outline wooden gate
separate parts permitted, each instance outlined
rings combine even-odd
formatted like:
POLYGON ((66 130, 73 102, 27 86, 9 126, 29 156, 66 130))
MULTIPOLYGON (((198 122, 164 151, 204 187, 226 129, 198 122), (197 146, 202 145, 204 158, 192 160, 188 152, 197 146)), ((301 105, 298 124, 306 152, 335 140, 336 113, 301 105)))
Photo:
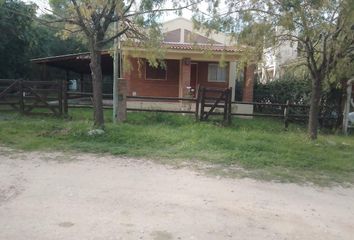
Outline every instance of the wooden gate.
POLYGON ((200 87, 197 94, 196 111, 196 119, 203 121, 208 120, 209 116, 214 115, 223 115, 223 121, 226 125, 231 123, 231 104, 232 88, 223 89, 211 88, 200 87))
POLYGON ((62 115, 63 111, 63 91, 65 94, 63 81, 33 81, 6 79, 0 79, 0 110, 5 106, 9 106, 13 109, 17 110, 21 113, 31 113, 35 109, 42 109, 49 110, 53 114, 58 116, 62 115))

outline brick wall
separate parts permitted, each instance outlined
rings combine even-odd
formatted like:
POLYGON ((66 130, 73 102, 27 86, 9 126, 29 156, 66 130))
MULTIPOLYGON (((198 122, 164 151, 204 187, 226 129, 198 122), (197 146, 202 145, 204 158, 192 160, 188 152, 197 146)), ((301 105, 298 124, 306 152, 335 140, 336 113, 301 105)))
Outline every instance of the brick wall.
POLYGON ((125 77, 128 81, 128 95, 133 95, 133 92, 135 92, 137 96, 150 96, 173 97, 178 97, 179 91, 179 76, 180 60, 166 60, 167 70, 167 80, 147 80, 145 76, 145 65, 143 61, 142 64, 138 64, 138 58, 131 58, 130 61, 131 67, 130 65, 131 72, 125 73, 125 77))

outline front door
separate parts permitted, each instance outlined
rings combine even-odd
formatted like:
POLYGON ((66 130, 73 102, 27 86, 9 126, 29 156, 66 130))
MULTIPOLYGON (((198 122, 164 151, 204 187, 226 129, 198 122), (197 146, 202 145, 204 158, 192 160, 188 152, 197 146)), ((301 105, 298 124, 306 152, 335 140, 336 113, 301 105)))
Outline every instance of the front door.
POLYGON ((197 78, 198 76, 197 71, 198 67, 197 63, 192 63, 191 66, 191 70, 190 85, 193 97, 194 96, 195 96, 196 89, 197 85, 197 78))

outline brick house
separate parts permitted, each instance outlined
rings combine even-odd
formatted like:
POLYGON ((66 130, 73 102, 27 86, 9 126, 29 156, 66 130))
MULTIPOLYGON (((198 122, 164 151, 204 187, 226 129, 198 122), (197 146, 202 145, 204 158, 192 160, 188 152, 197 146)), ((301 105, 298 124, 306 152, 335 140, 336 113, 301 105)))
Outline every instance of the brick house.
MULTIPOLYGON (((140 49, 136 47, 126 46, 122 48, 124 57, 129 61, 130 69, 125 71, 124 78, 127 79, 128 89, 128 95, 147 96, 176 97, 184 97, 199 86, 206 87, 224 88, 233 87, 233 99, 235 99, 235 82, 240 74, 237 70, 237 63, 242 52, 239 48, 235 47, 226 34, 220 33, 216 33, 208 35, 200 31, 195 30, 191 21, 184 18, 177 18, 170 21, 165 22, 163 26, 164 40, 162 47, 165 51, 164 66, 152 67, 147 60, 143 58, 145 49, 140 49)), ((246 102, 252 102, 253 98, 253 90, 254 66, 249 66, 244 68, 242 73, 244 81, 243 88, 242 100, 246 102)))
MULTIPOLYGON (((200 31, 195 30, 191 21, 184 18, 177 18, 164 23, 163 27, 164 33, 164 41, 162 45, 164 52, 164 67, 151 67, 144 57, 146 53, 146 49, 128 46, 122 46, 123 61, 129 61, 129 69, 124 69, 124 77, 127 81, 128 95, 143 96, 172 97, 184 97, 190 93, 191 89, 195 90, 198 86, 207 87, 223 88, 232 87, 233 91, 232 99, 235 100, 236 80, 243 81, 243 89, 237 89, 238 94, 237 99, 246 102, 253 102, 254 65, 247 66, 238 71, 237 65, 240 60, 242 50, 234 46, 227 35, 222 33, 216 33, 208 35, 200 31)), ((63 79, 53 75, 49 69, 53 68, 65 70, 67 80, 74 79, 78 82, 78 89, 83 92, 88 92, 92 91, 90 68, 90 53, 83 53, 32 59, 32 63, 41 69, 40 80, 63 79)), ((103 51, 102 56, 103 88, 104 93, 112 93, 113 65, 112 53, 108 51, 103 51)), ((248 114, 253 112, 253 104, 236 104, 234 111, 248 114)))

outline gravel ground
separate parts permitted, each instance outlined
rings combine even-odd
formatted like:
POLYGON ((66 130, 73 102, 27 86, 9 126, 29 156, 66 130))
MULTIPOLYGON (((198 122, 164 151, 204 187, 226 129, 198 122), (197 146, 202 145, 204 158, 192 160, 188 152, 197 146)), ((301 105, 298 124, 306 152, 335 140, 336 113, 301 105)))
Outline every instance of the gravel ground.
POLYGON ((172 166, 160 165, 150 161, 88 154, 72 154, 56 152, 49 153, 37 152, 19 152, 0 146, 0 240, 14 239, 18 240, 97 239, 153 239, 158 240, 181 239, 244 239, 312 239, 354 239, 354 189, 337 187, 333 188, 324 188, 256 181, 249 179, 226 179, 218 177, 207 177, 186 168, 177 169, 172 166))

